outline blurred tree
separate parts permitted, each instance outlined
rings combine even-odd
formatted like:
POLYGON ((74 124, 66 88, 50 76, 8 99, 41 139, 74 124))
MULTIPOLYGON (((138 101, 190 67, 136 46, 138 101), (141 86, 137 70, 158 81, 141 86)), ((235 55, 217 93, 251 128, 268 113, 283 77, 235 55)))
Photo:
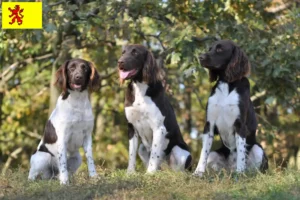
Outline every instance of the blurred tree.
POLYGON ((198 160, 200 145, 198 135, 202 132, 205 113, 205 105, 212 85, 208 80, 207 72, 199 65, 198 55, 206 50, 213 41, 220 39, 231 39, 241 46, 248 56, 252 65, 251 90, 259 121, 259 136, 269 156, 273 156, 279 162, 297 155, 300 143, 299 119, 300 111, 299 99, 300 39, 300 1, 280 1, 263 0, 259 1, 248 0, 242 1, 218 0, 211 1, 195 0, 191 1, 183 0, 172 1, 166 0, 133 0, 129 1, 121 0, 75 0, 65 1, 43 0, 43 30, 0 30, 0 62, 1 66, 0 83, 0 165, 6 163, 3 172, 10 166, 21 165, 27 167, 30 154, 35 150, 43 131, 45 122, 55 105, 58 93, 53 86, 55 70, 66 60, 72 57, 82 57, 95 63, 102 77, 102 88, 91 96, 95 114, 94 150, 97 163, 112 168, 127 166, 127 133, 124 112, 124 87, 119 85, 116 70, 117 60, 121 53, 122 45, 129 43, 141 43, 151 49, 155 55, 159 64, 166 71, 167 89, 184 137, 191 147, 195 160, 198 160))

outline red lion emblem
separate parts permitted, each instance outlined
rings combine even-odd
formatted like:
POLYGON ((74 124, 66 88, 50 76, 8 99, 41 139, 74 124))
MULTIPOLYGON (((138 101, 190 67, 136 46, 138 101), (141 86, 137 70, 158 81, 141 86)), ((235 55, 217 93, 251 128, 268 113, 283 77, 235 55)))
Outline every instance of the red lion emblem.
POLYGON ((19 26, 20 25, 21 25, 23 21, 22 19, 24 16, 20 13, 22 13, 24 9, 20 9, 20 6, 19 5, 15 5, 15 8, 14 9, 8 8, 9 11, 11 11, 11 15, 9 15, 10 18, 13 17, 11 22, 8 23, 11 24, 11 25, 15 23, 16 19, 19 26))

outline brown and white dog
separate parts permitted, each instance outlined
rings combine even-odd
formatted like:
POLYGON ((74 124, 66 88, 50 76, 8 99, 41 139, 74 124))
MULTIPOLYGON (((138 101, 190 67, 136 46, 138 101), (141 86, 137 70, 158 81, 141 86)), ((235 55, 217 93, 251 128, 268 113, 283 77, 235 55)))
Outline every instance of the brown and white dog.
POLYGON ((79 59, 71 59, 63 64, 56 73, 57 80, 56 85, 62 89, 62 93, 58 99, 56 106, 46 124, 43 137, 39 144, 36 152, 31 156, 30 165, 31 165, 28 179, 32 180, 36 179, 40 174, 43 179, 48 179, 58 174, 59 172, 59 179, 61 184, 68 184, 68 172, 75 173, 81 164, 82 159, 79 153, 79 148, 83 147, 87 159, 87 163, 90 177, 94 177, 97 175, 94 164, 92 152, 92 132, 94 124, 94 119, 88 91, 96 91, 100 85, 100 78, 98 73, 93 64, 85 60, 79 59))
POLYGON ((163 86, 161 73, 151 52, 141 45, 134 44, 126 46, 123 50, 122 55, 118 61, 119 74, 121 83, 125 80, 131 80, 127 88, 125 100, 125 111, 128 122, 129 150, 129 156, 128 173, 135 172, 136 158, 136 154, 138 153, 146 168, 148 173, 152 173, 159 169, 162 161, 167 160, 174 170, 183 170, 191 167, 192 158, 187 145, 184 141, 177 122, 174 111, 167 97, 163 86), (141 138, 141 144, 137 141, 141 138))
POLYGON ((250 85, 246 76, 250 70, 250 64, 246 55, 238 46, 231 41, 227 40, 222 40, 214 43, 207 53, 200 55, 200 61, 202 66, 209 69, 210 81, 217 81, 215 85, 212 89, 211 94, 208 100, 206 112, 206 122, 202 138, 203 142, 201 154, 199 162, 194 174, 200 176, 204 173, 207 166, 217 171, 223 168, 240 172, 251 169, 256 169, 264 171, 268 168, 268 161, 263 149, 260 144, 256 142, 256 135, 257 123, 254 108, 250 99, 250 85), (223 145, 215 151, 210 152, 213 140, 214 134, 219 134, 223 145))

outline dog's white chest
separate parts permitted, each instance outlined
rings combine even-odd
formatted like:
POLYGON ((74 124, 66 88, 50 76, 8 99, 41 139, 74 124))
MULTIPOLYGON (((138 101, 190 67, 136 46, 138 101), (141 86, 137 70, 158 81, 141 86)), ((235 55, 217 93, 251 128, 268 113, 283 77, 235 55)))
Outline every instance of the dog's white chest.
POLYGON ((135 94, 135 100, 132 106, 125 108, 125 112, 127 120, 133 125, 135 129, 138 133, 143 143, 149 152, 151 148, 153 137, 153 130, 163 125, 164 121, 164 117, 156 105, 149 96, 146 96, 145 94, 148 88, 147 84, 136 82, 138 83, 133 83, 134 90, 135 94))
POLYGON ((68 152, 76 152, 79 148, 83 146, 83 142, 85 137, 92 132, 93 124, 93 122, 79 122, 75 123, 71 123, 69 126, 70 128, 68 132, 68 135, 66 135, 66 138, 68 138, 68 144, 67 146, 68 152))
MULTIPOLYGON (((51 113, 50 119, 54 127, 59 138, 63 138, 67 144, 67 148, 68 152, 76 152, 81 146, 82 148, 83 142, 85 137, 92 132, 94 121, 91 105, 89 100, 87 92, 84 91, 80 93, 72 92, 66 100, 62 100, 61 97, 58 100, 55 110, 51 113)), ((56 150, 50 147, 53 153, 56 150)), ((56 148, 54 144, 54 148, 56 148)))
POLYGON ((227 83, 220 82, 215 90, 215 94, 211 96, 208 101, 207 116, 207 120, 211 123, 215 124, 218 129, 223 142, 228 148, 232 150, 236 148, 235 137, 233 133, 234 129, 233 125, 235 121, 240 115, 239 106, 239 96, 235 89, 229 93, 229 87, 227 83))
POLYGON ((88 98, 88 94, 86 90, 82 92, 71 92, 69 96, 66 100, 62 100, 61 96, 60 98, 59 98, 55 109, 51 115, 50 118, 54 118, 67 123, 73 122, 92 121, 94 120, 91 104, 88 98))

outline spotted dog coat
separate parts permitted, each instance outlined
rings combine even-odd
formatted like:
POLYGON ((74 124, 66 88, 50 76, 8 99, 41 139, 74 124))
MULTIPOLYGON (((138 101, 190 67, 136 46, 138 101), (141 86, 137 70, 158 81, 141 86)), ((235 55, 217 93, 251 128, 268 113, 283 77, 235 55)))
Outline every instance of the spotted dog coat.
POLYGON ((159 76, 159 71, 152 53, 144 47, 140 45, 129 45, 124 48, 121 58, 118 60, 119 66, 119 71, 121 82, 127 79, 131 80, 127 88, 125 100, 125 112, 128 123, 129 149, 129 156, 128 173, 135 172, 136 158, 136 154, 138 153, 146 168, 148 173, 152 173, 159 169, 162 161, 167 160, 174 170, 179 170, 190 169, 192 159, 187 145, 184 141, 180 132, 173 109, 165 93, 161 78, 159 76), (139 137, 142 140, 139 146, 139 137))
POLYGON ((87 163, 90 177, 93 177, 97 175, 94 164, 92 152, 92 132, 94 123, 94 119, 90 102, 88 89, 95 90, 99 87, 99 76, 93 65, 85 60, 77 59, 73 59, 66 62, 57 72, 57 85, 62 87, 63 91, 57 101, 57 104, 45 126, 44 135, 38 146, 36 153, 33 154, 30 161, 31 166, 28 179, 35 180, 40 174, 43 179, 48 179, 59 173, 59 179, 61 184, 68 184, 68 172, 75 173, 81 164, 82 159, 79 153, 79 148, 83 147, 87 159, 87 163))
POLYGON ((208 100, 206 111, 206 122, 202 136, 203 144, 199 162, 194 174, 200 176, 204 173, 207 166, 217 171, 223 168, 230 170, 234 170, 238 172, 243 172, 247 169, 259 169, 264 172, 268 167, 268 162, 262 147, 256 141, 256 133, 257 123, 254 108, 250 99, 250 85, 248 80, 245 76, 249 73, 250 65, 246 56, 240 48, 230 41, 224 40, 213 44, 208 53, 202 54, 200 58, 201 65, 209 69, 210 77, 211 82, 217 80, 208 100), (220 134, 222 145, 218 150, 210 152, 213 140, 214 134, 220 134))

